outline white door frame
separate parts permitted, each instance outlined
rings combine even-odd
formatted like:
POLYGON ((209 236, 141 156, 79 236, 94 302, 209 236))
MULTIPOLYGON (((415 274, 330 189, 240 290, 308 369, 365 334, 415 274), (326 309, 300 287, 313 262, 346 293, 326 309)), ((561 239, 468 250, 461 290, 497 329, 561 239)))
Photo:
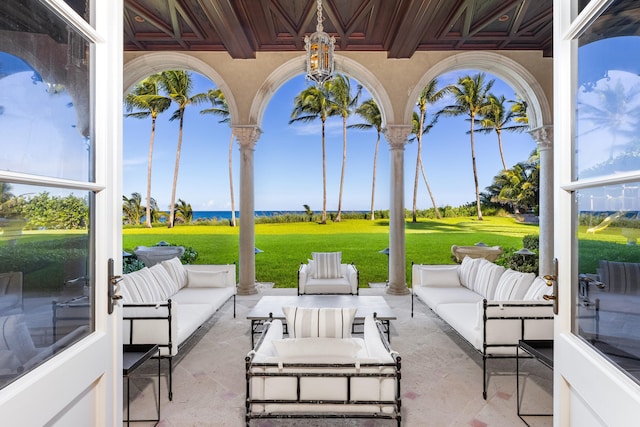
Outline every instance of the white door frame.
MULTIPOLYGON (((609 362, 572 331, 578 272, 577 264, 575 210, 577 209, 573 196, 574 191, 594 185, 595 181, 575 181, 573 176, 574 164, 574 127, 575 92, 577 77, 577 37, 612 0, 592 0, 580 15, 576 16, 577 0, 554 0, 554 51, 555 171, 555 253, 559 261, 558 279, 559 314, 555 321, 554 392, 554 426, 571 426, 628 425, 630 414, 640 413, 640 387, 625 374, 609 362)), ((640 171, 620 177, 620 182, 640 180, 640 171)))
POLYGON ((91 142, 95 151, 95 182, 78 182, 32 175, 0 171, 0 181, 65 188, 93 192, 95 197, 90 224, 95 234, 94 258, 95 286, 95 331, 17 380, 0 390, 0 423, 7 425, 78 425, 108 426, 120 425, 122 421, 122 354, 119 313, 117 308, 113 315, 107 315, 107 259, 112 258, 121 266, 122 94, 122 60, 123 0, 89 1, 94 27, 75 13, 63 0, 40 0, 87 39, 92 47, 91 54, 91 98, 94 104, 94 138, 91 142))

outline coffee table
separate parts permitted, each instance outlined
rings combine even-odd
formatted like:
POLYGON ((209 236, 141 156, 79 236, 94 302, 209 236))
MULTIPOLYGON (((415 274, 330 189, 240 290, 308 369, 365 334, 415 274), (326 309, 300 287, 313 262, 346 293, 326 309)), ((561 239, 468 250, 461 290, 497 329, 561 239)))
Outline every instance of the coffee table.
MULTIPOLYGON (((382 296, 333 295, 302 295, 300 296, 263 296, 248 314, 247 319, 251 321, 251 346, 254 347, 254 339, 256 335, 261 333, 264 322, 273 319, 279 319, 286 322, 282 307, 287 306, 310 307, 316 308, 329 307, 342 308, 353 307, 357 308, 354 321, 354 325, 363 323, 365 317, 371 315, 381 322, 387 334, 387 338, 390 342, 390 321, 397 318, 382 296)), ((354 328, 353 333, 357 333, 354 328)))

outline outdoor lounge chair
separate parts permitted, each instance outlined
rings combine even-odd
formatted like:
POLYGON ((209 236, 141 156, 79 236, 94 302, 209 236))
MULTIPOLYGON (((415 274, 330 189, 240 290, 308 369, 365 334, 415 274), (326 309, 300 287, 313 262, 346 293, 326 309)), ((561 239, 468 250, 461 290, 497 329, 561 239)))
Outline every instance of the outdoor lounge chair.
POLYGON ((301 264, 298 273, 298 295, 309 294, 344 294, 359 295, 359 273, 354 264, 343 264, 341 261, 341 252, 314 252, 312 255, 313 259, 309 260, 307 264, 301 264))

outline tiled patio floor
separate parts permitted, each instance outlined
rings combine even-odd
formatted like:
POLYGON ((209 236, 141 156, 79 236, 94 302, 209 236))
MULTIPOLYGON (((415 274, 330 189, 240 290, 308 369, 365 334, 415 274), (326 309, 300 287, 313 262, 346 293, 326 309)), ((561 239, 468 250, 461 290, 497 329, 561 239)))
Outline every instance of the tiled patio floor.
MULTIPOLYGON (((526 426, 516 414, 515 360, 488 360, 488 368, 494 374, 490 377, 487 401, 482 399, 482 357, 424 305, 416 300, 414 318, 411 317, 411 296, 389 296, 381 288, 361 289, 361 295, 383 295, 394 310, 398 319, 391 322, 391 345, 402 357, 402 405, 403 427, 451 427, 455 426, 490 427, 526 426)), ((262 289, 258 295, 237 297, 237 317, 233 319, 233 304, 229 302, 190 340, 174 363, 174 397, 172 403, 168 401, 166 391, 166 376, 162 378, 162 402, 161 427, 218 426, 244 426, 244 407, 245 391, 244 358, 250 347, 249 323, 245 316, 262 295, 295 295, 295 289, 262 289)), ((521 387, 524 380, 526 389, 522 398, 523 412, 545 413, 551 411, 552 374, 548 368, 533 360, 521 361, 521 387)), ((131 394, 135 396, 131 409, 133 418, 152 417, 157 388, 152 378, 142 377, 132 380, 131 394)), ((380 420, 287 420, 255 420, 251 425, 256 427, 297 426, 394 426, 395 422, 380 420)), ((552 417, 524 417, 531 426, 552 426, 552 417)), ((152 372, 157 365, 152 361, 139 372, 152 372)), ((142 426, 154 423, 135 423, 142 426)), ((163 375, 167 367, 163 363, 163 375)))

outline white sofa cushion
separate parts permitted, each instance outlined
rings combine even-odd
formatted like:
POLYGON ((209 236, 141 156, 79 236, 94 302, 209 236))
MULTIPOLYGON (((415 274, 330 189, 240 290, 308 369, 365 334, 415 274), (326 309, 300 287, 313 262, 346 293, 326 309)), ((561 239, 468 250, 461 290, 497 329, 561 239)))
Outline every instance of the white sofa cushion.
POLYGON ((282 307, 282 309, 287 321, 287 330, 291 338, 308 338, 313 337, 336 338, 347 338, 351 337, 351 331, 353 322, 357 308, 313 308, 292 306, 282 307))
POLYGON ((164 267, 160 264, 156 264, 148 269, 150 273, 151 273, 155 280, 160 292, 163 296, 163 299, 168 299, 173 295, 180 289, 164 267))
POLYGON ((224 287, 226 286, 227 278, 229 271, 209 271, 203 270, 187 269, 187 282, 189 288, 199 288, 224 287))
POLYGON ((313 252, 312 255, 315 262, 315 274, 311 277, 318 279, 333 279, 341 277, 341 252, 313 252))
POLYGON ((473 289, 473 285, 475 282, 477 271, 479 265, 483 258, 473 258, 466 256, 462 261, 460 265, 459 278, 460 276, 460 283, 464 286, 470 289, 473 289))
POLYGON ((534 273, 524 273, 508 269, 501 276, 492 299, 502 301, 519 300, 523 300, 526 294, 536 277, 534 273))
POLYGON ((361 340, 351 339, 329 338, 319 338, 299 338, 275 340, 272 342, 278 357, 283 358, 296 358, 301 357, 305 358, 314 357, 323 357, 327 356, 336 357, 354 358, 362 348, 361 340))
POLYGON ((481 258, 479 262, 475 281, 472 283, 474 291, 488 299, 493 299, 494 293, 499 281, 505 270, 505 268, 495 264, 483 258, 481 258))
POLYGON ((167 271, 174 281, 179 288, 181 288, 187 285, 187 279, 188 281, 187 273, 184 267, 179 258, 175 257, 169 260, 162 261, 161 264, 167 271))
POLYGON ((543 295, 551 295, 553 292, 553 287, 547 285, 545 280, 540 277, 536 277, 524 296, 522 300, 529 301, 536 301, 543 300, 543 295))
POLYGON ((208 304, 214 307, 220 307, 234 294, 235 288, 226 287, 224 288, 183 288, 170 299, 181 304, 208 304))
POLYGON ((140 270, 127 274, 123 275, 122 280, 122 287, 126 288, 126 294, 132 299, 123 301, 126 303, 132 302, 137 303, 146 303, 164 301, 166 300, 154 276, 150 271, 148 267, 145 267, 140 270))
POLYGON ((425 267, 419 267, 420 279, 420 284, 423 286, 439 286, 456 287, 460 286, 460 281, 458 272, 459 268, 456 264, 451 266, 425 267))
POLYGON ((307 266, 307 278, 311 278, 315 277, 316 273, 316 265, 314 260, 308 259, 307 266))
POLYGON ((461 286, 455 287, 437 287, 417 286, 412 291, 428 306, 433 310, 436 310, 439 305, 454 302, 462 302, 475 303, 482 300, 482 296, 469 289, 461 286))

